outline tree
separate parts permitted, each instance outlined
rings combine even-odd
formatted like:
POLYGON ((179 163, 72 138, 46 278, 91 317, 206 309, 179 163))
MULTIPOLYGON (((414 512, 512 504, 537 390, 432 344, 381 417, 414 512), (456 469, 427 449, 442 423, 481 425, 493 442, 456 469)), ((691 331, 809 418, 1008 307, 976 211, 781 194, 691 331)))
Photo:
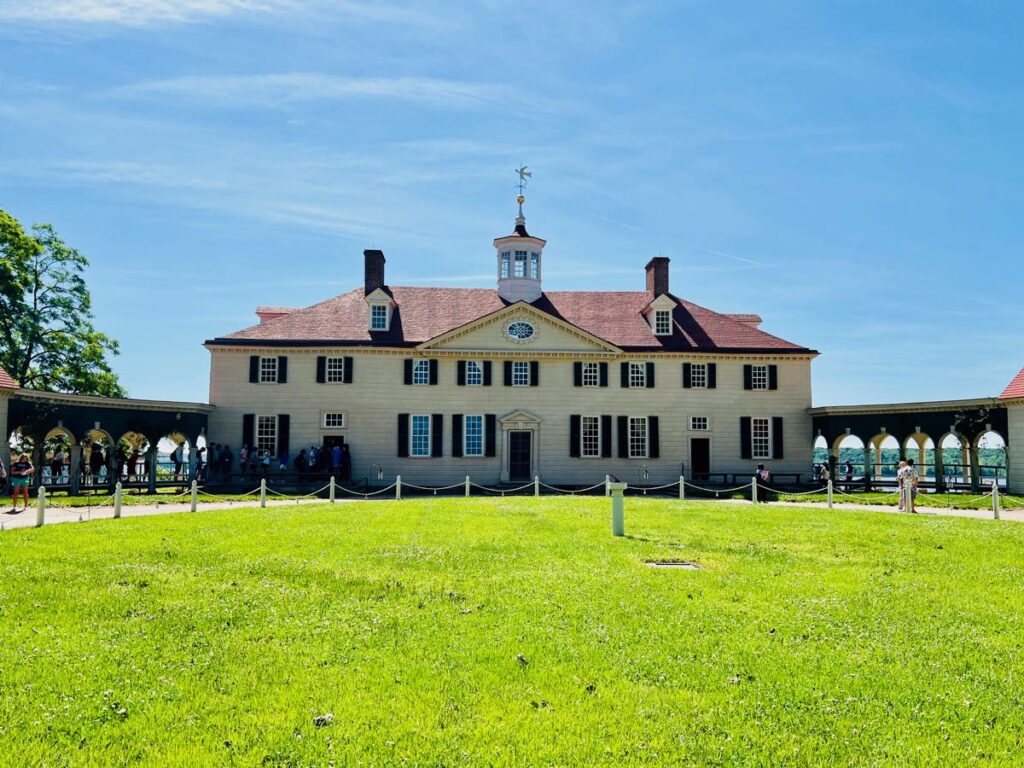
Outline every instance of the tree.
POLYGON ((37 224, 27 233, 17 219, 0 208, 0 363, 24 388, 118 397, 126 396, 106 358, 118 354, 118 342, 94 328, 90 294, 82 275, 89 261, 75 249, 65 244, 50 224, 37 224))

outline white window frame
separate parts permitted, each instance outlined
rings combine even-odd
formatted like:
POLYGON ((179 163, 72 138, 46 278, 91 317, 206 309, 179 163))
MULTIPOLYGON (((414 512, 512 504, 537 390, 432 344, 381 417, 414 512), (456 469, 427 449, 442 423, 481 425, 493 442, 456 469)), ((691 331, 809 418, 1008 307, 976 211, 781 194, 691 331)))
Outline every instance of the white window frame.
POLYGON ((540 253, 532 250, 529 257, 529 265, 528 273, 531 279, 540 279, 540 253))
POLYGON ((258 383, 263 384, 272 383, 277 384, 279 376, 279 364, 278 357, 274 356, 260 356, 259 361, 259 370, 258 383))
POLYGON ((751 455, 753 460, 767 460, 772 458, 772 419, 769 417, 752 417, 750 430, 751 446, 751 455), (763 435, 758 435, 758 427, 763 425, 763 435), (763 445, 763 451, 759 452, 758 448, 759 444, 763 445))
POLYGON ((344 383, 345 373, 345 364, 344 357, 327 357, 325 361, 325 369, 324 371, 326 383, 344 383))
POLYGON ((384 331, 388 330, 390 316, 389 307, 385 304, 370 304, 370 331, 384 331), (380 324, 377 323, 380 319, 380 324))
POLYGON ((707 388, 708 384, 708 363, 691 363, 689 388, 707 388))
POLYGON ((430 458, 432 450, 432 418, 430 414, 426 415, 419 414, 415 415, 410 415, 409 436, 409 456, 412 458, 430 458), (426 427, 425 432, 417 433, 417 424, 425 423, 426 427), (418 452, 417 438, 419 438, 424 448, 424 452, 418 452))
POLYGON ((583 362, 582 367, 581 382, 583 387, 600 387, 600 363, 596 362, 583 362))
POLYGON ((629 362, 628 377, 628 384, 629 388, 647 388, 646 362, 629 362))
POLYGON ((482 361, 474 360, 467 360, 465 366, 465 386, 483 386, 483 372, 484 366, 482 361))
POLYGON ((507 278, 511 277, 511 251, 502 251, 500 256, 499 275, 500 278, 507 278))
POLYGON ((430 385, 430 361, 426 359, 418 359, 413 361, 413 374, 412 383, 415 385, 430 385))
POLYGON ((672 334, 672 325, 671 310, 663 309, 656 309, 654 313, 654 333, 659 336, 672 334))
POLYGON ((485 454, 485 420, 483 415, 477 414, 465 415, 463 419, 463 456, 472 458, 477 457, 483 457, 485 454), (471 420, 478 420, 479 426, 479 432, 473 436, 479 438, 479 443, 478 447, 471 451, 470 444, 470 430, 469 425, 471 420))
POLYGON ((345 429, 347 426, 347 416, 345 412, 330 411, 332 412, 322 412, 321 425, 323 429, 345 429))
POLYGON ((711 432, 711 426, 710 417, 706 416, 690 416, 690 423, 689 427, 690 431, 699 432, 711 432))
POLYGON ((521 387, 530 386, 531 382, 531 367, 529 361, 513 361, 512 366, 512 386, 521 387))
POLYGON ((751 390, 769 390, 769 366, 755 364, 751 366, 751 390))
POLYGON ((649 430, 648 417, 636 417, 630 416, 628 419, 628 437, 629 459, 644 459, 649 458, 649 438, 650 434, 649 430), (635 433, 642 426, 642 434, 638 437, 635 433), (642 445, 642 452, 638 449, 642 445))
POLYGON ((526 278, 528 275, 528 264, 529 252, 524 250, 522 251, 514 251, 512 276, 516 278, 526 278))
POLYGON ((580 458, 601 458, 602 434, 601 416, 590 416, 584 415, 580 417, 580 458), (588 446, 588 438, 591 442, 588 446))
POLYGON ((254 421, 255 441, 257 450, 262 450, 266 449, 270 451, 272 455, 276 455, 277 451, 278 429, 278 416, 257 415, 254 421))

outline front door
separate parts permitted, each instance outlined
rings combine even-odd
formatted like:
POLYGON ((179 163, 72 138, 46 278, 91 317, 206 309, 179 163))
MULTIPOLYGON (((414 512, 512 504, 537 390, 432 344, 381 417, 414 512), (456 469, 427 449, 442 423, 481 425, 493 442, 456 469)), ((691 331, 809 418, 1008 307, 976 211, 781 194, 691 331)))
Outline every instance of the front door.
POLYGON ((691 472, 691 479, 695 480, 706 479, 710 471, 710 440, 707 438, 692 438, 690 446, 691 472))
POLYGON ((528 431, 510 431, 509 436, 509 481, 527 481, 531 479, 531 443, 532 433, 528 431))

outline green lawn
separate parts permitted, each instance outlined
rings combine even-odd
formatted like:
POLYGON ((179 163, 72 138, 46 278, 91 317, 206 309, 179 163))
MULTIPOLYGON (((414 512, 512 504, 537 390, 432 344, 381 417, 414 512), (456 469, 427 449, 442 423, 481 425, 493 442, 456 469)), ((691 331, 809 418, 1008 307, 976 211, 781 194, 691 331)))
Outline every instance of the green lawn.
MULTIPOLYGON (((953 493, 919 493, 916 503, 918 507, 937 508, 960 508, 991 509, 992 503, 991 496, 953 493)), ((897 493, 863 492, 841 493, 837 491, 833 494, 833 504, 869 504, 896 507, 898 500, 897 493)), ((780 501, 803 503, 810 502, 827 503, 827 493, 813 494, 772 494, 780 501)), ((1024 508, 1024 497, 1017 495, 1009 495, 1000 493, 1001 508, 1016 509, 1024 508)))
POLYGON ((0 533, 0 761, 4 766, 121 765, 193 766, 462 765, 1020 765, 1024 735, 1024 525, 1004 522, 628 498, 626 539, 611 538, 607 499, 455 499, 229 510, 53 526, 0 533), (698 560, 706 571, 651 569, 643 560, 698 560), (334 722, 317 729, 313 718, 330 712, 334 722))

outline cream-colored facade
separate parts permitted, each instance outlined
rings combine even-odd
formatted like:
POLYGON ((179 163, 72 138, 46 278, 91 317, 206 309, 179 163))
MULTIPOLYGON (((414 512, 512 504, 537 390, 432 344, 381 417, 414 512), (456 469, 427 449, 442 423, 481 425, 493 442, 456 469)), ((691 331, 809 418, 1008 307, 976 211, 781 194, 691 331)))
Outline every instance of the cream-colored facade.
POLYGON ((1014 400, 1007 403, 1008 426, 1007 443, 1007 483, 1008 487, 1020 493, 1024 488, 1024 400, 1014 400))

